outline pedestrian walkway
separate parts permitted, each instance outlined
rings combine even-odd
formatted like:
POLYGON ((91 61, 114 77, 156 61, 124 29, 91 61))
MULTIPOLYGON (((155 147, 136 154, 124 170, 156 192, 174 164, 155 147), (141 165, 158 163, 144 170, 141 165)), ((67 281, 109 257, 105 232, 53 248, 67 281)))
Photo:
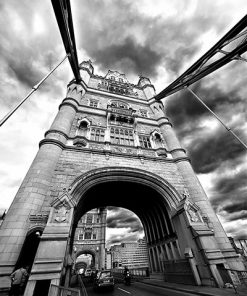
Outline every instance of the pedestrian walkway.
POLYGON ((170 288, 174 290, 188 292, 196 295, 211 296, 233 296, 231 295, 247 296, 247 287, 244 285, 238 286, 236 290, 237 290, 237 294, 233 288, 217 288, 205 286, 196 286, 180 284, 163 282, 165 281, 161 280, 153 279, 145 279, 141 281, 141 282, 145 284, 157 286, 166 288, 170 288))

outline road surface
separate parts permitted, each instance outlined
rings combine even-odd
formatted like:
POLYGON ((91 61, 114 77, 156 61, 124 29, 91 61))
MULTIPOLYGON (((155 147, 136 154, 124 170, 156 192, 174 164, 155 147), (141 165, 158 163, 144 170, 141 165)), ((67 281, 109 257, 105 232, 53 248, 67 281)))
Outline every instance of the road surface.
POLYGON ((132 286, 127 286, 123 284, 116 284, 115 287, 114 291, 107 291, 107 290, 95 292, 92 287, 88 287, 86 288, 87 290, 88 296, 97 296, 101 295, 108 296, 159 296, 195 296, 195 294, 187 293, 179 291, 159 287, 135 282, 130 285, 132 286))

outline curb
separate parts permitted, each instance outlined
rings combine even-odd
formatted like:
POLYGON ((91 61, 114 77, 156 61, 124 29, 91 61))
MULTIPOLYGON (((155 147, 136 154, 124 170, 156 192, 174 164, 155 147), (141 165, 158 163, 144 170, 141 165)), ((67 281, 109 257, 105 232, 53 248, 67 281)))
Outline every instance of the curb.
POLYGON ((140 282, 141 283, 149 285, 156 286, 167 289, 180 291, 181 292, 185 292, 197 295, 208 296, 218 296, 217 294, 213 294, 205 292, 196 291, 188 289, 186 289, 175 287, 171 287, 163 285, 155 284, 154 283, 140 282))

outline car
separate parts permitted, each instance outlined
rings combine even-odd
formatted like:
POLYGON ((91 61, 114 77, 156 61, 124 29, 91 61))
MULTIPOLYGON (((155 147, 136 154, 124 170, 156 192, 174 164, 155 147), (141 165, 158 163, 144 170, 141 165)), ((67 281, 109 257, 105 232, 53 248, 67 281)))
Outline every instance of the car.
POLYGON ((115 290, 114 289, 115 283, 112 274, 111 270, 103 270, 98 272, 94 281, 94 290, 105 289, 115 290))

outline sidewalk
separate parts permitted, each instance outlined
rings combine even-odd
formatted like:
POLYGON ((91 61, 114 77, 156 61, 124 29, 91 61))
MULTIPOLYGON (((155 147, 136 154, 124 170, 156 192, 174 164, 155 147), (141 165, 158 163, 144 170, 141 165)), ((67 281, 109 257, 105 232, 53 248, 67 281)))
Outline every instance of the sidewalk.
POLYGON ((233 296, 231 295, 247 296, 247 287, 243 285, 237 287, 237 294, 236 294, 234 289, 232 288, 218 288, 203 286, 196 286, 180 284, 163 282, 165 281, 162 280, 150 279, 145 279, 139 282, 141 282, 142 283, 166 288, 170 288, 173 290, 188 292, 196 295, 211 296, 233 296))

